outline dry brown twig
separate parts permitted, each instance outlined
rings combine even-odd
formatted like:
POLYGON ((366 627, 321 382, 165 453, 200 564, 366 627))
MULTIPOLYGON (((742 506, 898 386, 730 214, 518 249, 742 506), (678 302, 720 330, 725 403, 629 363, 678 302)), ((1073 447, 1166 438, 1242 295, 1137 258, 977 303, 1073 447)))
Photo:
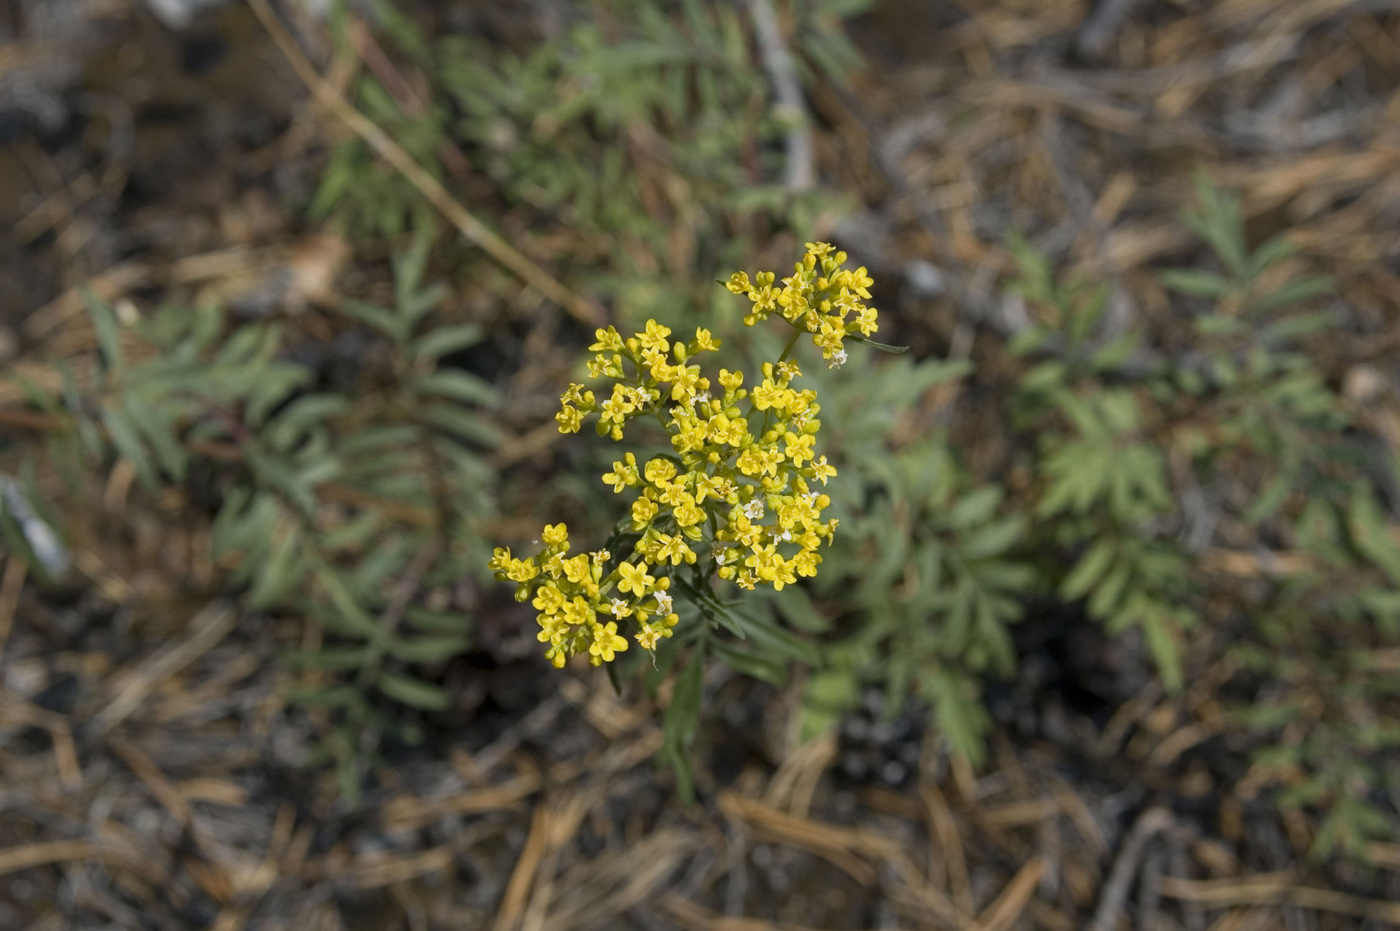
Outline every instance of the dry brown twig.
POLYGON ((348 102, 342 94, 324 80, 273 11, 267 0, 247 0, 251 8, 300 78, 321 105, 356 134, 382 158, 391 165, 468 240, 581 322, 596 327, 605 325, 605 314, 598 305, 574 293, 473 215, 406 151, 377 125, 348 102))
POLYGON ((748 4, 757 36, 762 63, 772 83, 777 102, 776 110, 780 120, 789 124, 785 137, 787 163, 786 186, 789 191, 799 192, 810 189, 815 182, 816 175, 812 133, 807 121, 803 96, 791 55, 783 38, 776 13, 770 0, 749 0, 748 4))
POLYGON ((1087 931, 1114 931, 1125 907, 1133 878, 1137 875, 1149 842, 1158 835, 1170 830, 1176 825, 1169 810, 1162 808, 1152 808, 1138 818, 1124 842, 1110 874, 1103 887, 1093 921, 1087 931))

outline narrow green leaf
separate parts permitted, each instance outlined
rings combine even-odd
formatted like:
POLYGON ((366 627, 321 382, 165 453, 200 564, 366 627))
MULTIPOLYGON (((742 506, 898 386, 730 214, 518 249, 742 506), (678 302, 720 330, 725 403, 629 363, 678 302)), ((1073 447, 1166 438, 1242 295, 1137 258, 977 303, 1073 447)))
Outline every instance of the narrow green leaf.
POLYGON ((287 662, 302 668, 315 670, 340 672, 357 670, 362 667, 371 659, 372 651, 369 646, 330 646, 315 650, 301 650, 289 651, 281 655, 287 662))
POLYGON ((449 694, 441 687, 415 678, 386 671, 381 671, 375 680, 375 687, 385 695, 409 707, 432 711, 444 711, 450 706, 449 694))
POLYGON ((1178 692, 1183 686, 1182 662, 1177 630, 1170 613, 1161 604, 1154 604, 1143 615, 1140 622, 1149 650, 1152 654, 1164 686, 1173 693, 1178 692))
POLYGON ((176 480, 183 480, 189 455, 176 436, 174 427, 157 409, 134 394, 128 394, 123 401, 124 411, 133 426, 142 434, 152 450, 161 469, 176 480))
POLYGON ((933 707, 933 714, 939 730, 948 740, 954 750, 966 758, 974 768, 979 767, 985 759, 984 736, 991 723, 975 684, 969 677, 943 668, 926 671, 921 689, 933 707))
POLYGON ((898 346, 879 342, 857 334, 848 334, 846 338, 865 345, 884 353, 891 354, 903 354, 908 352, 910 347, 906 346, 898 346))
POLYGON ((702 643, 695 648, 677 680, 664 717, 662 754, 670 764, 676 776, 678 793, 686 805, 692 804, 694 800, 693 776, 689 753, 698 725, 702 694, 705 651, 702 643))
POLYGON ((1347 511, 1347 527, 1349 535, 1358 551, 1386 574, 1393 584, 1400 585, 1400 548, 1390 536, 1385 518, 1370 489, 1359 482, 1352 490, 1347 511))
POLYGON ((96 296, 92 291, 85 288, 82 291, 83 300, 96 335, 99 351, 106 369, 113 374, 120 374, 124 368, 124 356, 121 344, 120 325, 110 305, 96 296))
MULTIPOLYGON (((816 646, 782 628, 771 614, 764 610, 746 611, 746 630, 748 638, 755 649, 760 649, 782 658, 795 660, 809 667, 820 664, 820 653, 816 646)), ((779 597, 787 595, 789 591, 784 591, 779 597)))
POLYGON ((445 402, 426 405, 420 413, 422 419, 459 437, 490 448, 498 447, 504 440, 504 435, 500 428, 465 409, 445 402))
POLYGON ((1299 279, 1286 283, 1277 290, 1253 303, 1250 310, 1262 313, 1333 293, 1335 289, 1334 281, 1330 277, 1319 276, 1299 279))
POLYGON ((402 342, 408 337, 408 321, 382 308, 358 301, 346 299, 336 304, 335 309, 343 314, 378 330, 397 342, 402 342))
POLYGON ((771 657, 767 657, 751 650, 742 650, 715 640, 710 646, 717 658, 735 671, 747 676, 758 679, 779 688, 787 683, 787 669, 784 663, 771 657))
POLYGON ((1216 273, 1193 269, 1176 269, 1161 272, 1158 277, 1161 284, 1168 289, 1191 297, 1219 298, 1229 294, 1233 287, 1229 281, 1216 273))
POLYGON ((447 660, 462 653, 469 646, 469 641, 464 635, 438 636, 412 638, 395 638, 388 650, 389 654, 405 662, 420 663, 429 663, 447 660))
POLYGON ((454 634, 465 639, 474 625, 474 619, 466 614, 448 611, 444 612, 430 610, 425 608, 413 607, 406 610, 405 619, 408 624, 426 633, 454 634))
POLYGON ((1004 496, 1003 490, 995 485, 985 485, 964 495, 954 503, 953 507, 944 518, 945 525, 955 530, 964 530, 984 524, 991 519, 1004 496))
POLYGON ((1068 600, 1074 600, 1084 597, 1108 569, 1117 550, 1116 545, 1110 540, 1105 538, 1098 541, 1080 558, 1060 586, 1060 596, 1068 600))
POLYGON ((469 373, 454 369, 440 369, 414 382, 413 389, 417 394, 443 397, 466 404, 489 408, 498 405, 499 397, 495 388, 487 381, 469 373))
POLYGON ((471 347, 481 342, 484 338, 484 332, 478 324, 467 323, 439 328, 427 333, 414 344, 413 351, 417 360, 433 360, 471 347))
POLYGON ((1022 516, 1014 514, 1000 520, 981 526, 966 534, 957 546, 958 553, 964 560, 978 560, 999 555, 1005 552, 1024 534, 1025 522, 1022 516))
POLYGON ((148 453, 140 439, 138 432, 125 415, 105 407, 101 414, 101 419, 116 450, 132 467, 139 481, 149 490, 154 490, 157 486, 157 474, 148 453))

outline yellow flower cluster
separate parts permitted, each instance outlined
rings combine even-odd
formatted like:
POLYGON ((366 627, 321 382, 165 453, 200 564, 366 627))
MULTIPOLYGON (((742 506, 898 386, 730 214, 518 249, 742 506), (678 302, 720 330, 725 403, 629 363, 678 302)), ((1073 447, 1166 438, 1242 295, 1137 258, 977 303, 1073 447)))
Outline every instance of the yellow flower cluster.
POLYGON ((702 585, 715 574, 749 590, 766 583, 778 590, 818 571, 821 541, 831 542, 838 521, 821 516, 831 499, 816 489, 837 472, 813 446, 821 425, 815 391, 791 387, 802 371, 787 357, 800 333, 809 331, 831 366, 845 361, 844 337, 876 331, 876 311, 860 302, 871 282, 862 268, 854 272, 839 268, 846 256, 825 244, 808 244, 807 254, 780 291, 772 288, 773 273, 758 274, 754 285, 740 272, 726 286, 735 293, 747 293, 755 307, 745 324, 756 324, 778 306, 796 331, 779 361, 763 364, 759 382, 746 389, 744 374, 720 368, 713 382, 693 360, 720 345, 703 327, 689 341, 671 340, 671 330, 651 319, 643 330, 625 338, 614 328, 598 329, 588 365, 589 377, 612 381, 607 392, 572 383, 562 395, 558 422, 561 433, 578 432, 585 417, 597 414, 597 432, 620 441, 630 420, 654 418, 668 432, 672 451, 641 462, 629 451, 601 478, 617 493, 634 490, 630 513, 618 527, 632 552, 615 555, 605 550, 569 555, 568 531, 563 524, 545 526, 539 555, 521 559, 498 547, 490 564, 498 579, 516 582, 518 601, 532 600, 549 660, 561 667, 569 656, 586 654, 596 666, 629 647, 618 624, 633 621, 636 641, 647 651, 672 634, 679 617, 673 610, 670 575, 686 563, 702 585))
POLYGON ((807 253, 795 267, 795 275, 781 280, 782 288, 776 287, 774 272, 761 272, 751 281, 744 272, 736 272, 725 286, 734 294, 746 294, 753 305, 751 313, 743 319, 747 326, 766 319, 775 309, 793 326, 811 333, 813 341, 831 368, 843 364, 847 357, 843 344, 846 336, 857 333, 867 338, 877 331, 877 311, 861 302, 872 297, 868 289, 873 282, 864 266, 852 271, 841 267, 847 259, 846 253, 824 243, 807 243, 807 253))
POLYGON ((606 549, 569 556, 568 528, 563 523, 545 526, 542 536, 544 548, 539 557, 513 558, 507 548, 497 548, 489 565, 500 578, 516 582, 518 601, 532 597, 541 629, 538 639, 549 644, 546 655, 556 667, 562 667, 569 656, 586 653, 594 666, 614 659, 616 653, 628 649, 627 640, 618 634, 618 622, 633 617, 640 628, 635 638, 645 649, 653 649, 660 638, 670 636, 679 616, 672 611, 669 578, 658 578, 646 572, 646 566, 625 562, 604 576, 612 555, 606 549), (616 586, 617 597, 608 597, 616 586))

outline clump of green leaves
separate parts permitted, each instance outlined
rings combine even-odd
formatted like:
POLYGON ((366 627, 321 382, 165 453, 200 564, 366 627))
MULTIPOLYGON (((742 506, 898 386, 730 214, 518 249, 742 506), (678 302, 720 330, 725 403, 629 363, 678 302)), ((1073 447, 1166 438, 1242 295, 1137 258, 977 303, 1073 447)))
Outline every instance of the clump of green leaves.
MULTIPOLYGON (((899 359, 868 368, 844 390, 833 384, 827 402, 831 421, 840 423, 838 464, 847 485, 834 494, 833 511, 841 517, 843 532, 812 588, 829 612, 845 618, 822 667, 809 681, 805 727, 808 733, 825 727, 857 703, 862 682, 883 685, 893 714, 911 689, 930 705, 940 729, 958 750, 977 762, 982 758, 982 735, 989 722, 979 697, 981 675, 1009 675, 1015 662, 1008 626, 1018 620, 1036 575, 1015 553, 1027 520, 1011 510, 1001 487, 976 483, 942 430, 911 441, 897 439, 899 423, 910 414, 910 401, 967 372, 966 363, 899 359)), ((778 608, 806 627, 801 605, 783 606, 778 608)))
POLYGON ((137 361, 125 358, 122 325, 108 305, 92 300, 89 310, 99 340, 101 364, 89 380, 67 374, 62 397, 32 396, 66 425, 51 439, 50 454, 76 479, 85 468, 122 458, 147 490, 186 483, 197 459, 218 505, 211 529, 213 555, 228 570, 227 583, 244 588, 247 607, 306 618, 319 645, 287 656, 305 672, 294 697, 316 709, 328 726, 322 752, 337 764, 344 792, 353 798, 366 762, 365 741, 381 733, 415 736, 396 705, 429 711, 446 709, 449 695, 420 672, 462 652, 470 642, 469 619, 449 603, 451 587, 482 563, 482 523, 491 517, 496 475, 483 456, 500 438, 487 413, 497 400, 489 383, 442 360, 482 340, 480 328, 433 315, 446 292, 423 282, 429 239, 422 236, 394 262, 394 304, 386 308, 346 300, 339 308, 349 326, 368 330, 363 352, 386 360, 379 369, 360 360, 360 379, 332 390, 318 389, 319 371, 287 357, 277 324, 229 320, 216 308, 168 308, 131 327, 131 336, 155 350, 137 361))
POLYGON ((1197 266, 1161 275, 1185 324, 1163 339, 1143 322, 1106 326, 1107 288, 1091 280, 1063 278, 1025 242, 1012 242, 1020 273, 1012 288, 1029 303, 1036 323, 1009 346, 1027 362, 1003 407, 1016 490, 977 482, 947 435, 936 429, 911 441, 899 426, 913 396, 965 371, 952 363, 893 361, 821 389, 831 422, 845 425, 832 458, 846 479, 831 505, 843 528, 822 572, 806 589, 771 598, 788 625, 824 637, 822 663, 808 678, 806 721, 809 731, 828 727, 857 702, 863 683, 883 684, 893 712, 911 691, 923 697, 951 747, 978 762, 989 718, 979 697, 984 676, 1007 674, 1015 658, 1009 634, 1031 597, 1075 604, 1112 634, 1138 630, 1168 692, 1181 689, 1188 670, 1223 659, 1239 670, 1230 693, 1251 696, 1234 713, 1234 733, 1258 747, 1256 780, 1277 786, 1277 802, 1316 813, 1315 855, 1362 851, 1366 840, 1396 830, 1396 772, 1384 764, 1400 746, 1394 655, 1400 644, 1400 546, 1375 479, 1379 465, 1348 430, 1352 419, 1310 350, 1339 319, 1327 279, 1305 274, 1281 236, 1250 247, 1236 201, 1203 178, 1184 221, 1210 249, 1197 266), (1222 555, 1243 554, 1260 567, 1248 584, 1219 570, 1222 555), (1208 652, 1224 639, 1228 656, 1208 652))
MULTIPOLYGON (((622 324, 658 317, 689 328, 696 321, 676 321, 677 309, 721 309, 725 301, 711 289, 709 269, 744 267, 774 229, 809 229, 816 211, 830 206, 832 193, 786 191, 781 140, 795 116, 781 111, 764 70, 752 20, 742 4, 609 0, 571 11, 572 21, 558 34, 515 45, 457 33, 427 40, 409 20, 382 3, 373 5, 390 50, 424 82, 426 97, 408 109, 372 73, 357 82, 356 103, 449 187, 465 189, 474 209, 499 210, 501 225, 517 240, 548 229, 538 245, 562 279, 620 308, 622 324)), ((356 141, 337 148, 314 201, 312 215, 334 217, 359 236, 386 236, 405 227, 420 203, 415 192, 356 141)), ((836 18, 857 12, 862 3, 805 0, 793 4, 787 39, 803 81, 844 80, 859 60, 836 18)))
POLYGON ((1287 238, 1279 236, 1250 248, 1237 201, 1200 175, 1196 202, 1183 219, 1210 249, 1216 267, 1167 271, 1160 280, 1177 298, 1190 337, 1170 356, 1152 355, 1143 326, 1111 339, 1096 338, 1107 292, 1088 283, 1057 283, 1043 258, 1021 245, 1015 249, 1022 271, 1019 289, 1047 321, 1018 339, 1015 349, 1038 360, 1021 381, 1013 406, 1038 484, 1031 541, 1055 558, 1040 565, 1062 599, 1083 601, 1086 611, 1113 631, 1140 628, 1166 686, 1181 688, 1190 632, 1211 621, 1231 626, 1231 654, 1255 700, 1238 708, 1237 725, 1259 745, 1259 776, 1277 781, 1279 803, 1319 812, 1313 853, 1359 852, 1366 838, 1390 832, 1400 822, 1380 759, 1400 746, 1400 730, 1391 725, 1400 689, 1376 667, 1400 641, 1400 550, 1374 480, 1377 465, 1350 434, 1348 409, 1317 364, 1310 339, 1336 326, 1338 313, 1327 278, 1298 273, 1287 238), (1213 570, 1209 555, 1224 549, 1258 556, 1258 579, 1246 586, 1213 570))

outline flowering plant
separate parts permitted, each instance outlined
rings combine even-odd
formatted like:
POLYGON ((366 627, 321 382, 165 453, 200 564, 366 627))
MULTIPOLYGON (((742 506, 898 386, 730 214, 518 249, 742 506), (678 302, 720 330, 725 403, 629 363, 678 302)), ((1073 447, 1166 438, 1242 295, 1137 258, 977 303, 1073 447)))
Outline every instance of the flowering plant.
POLYGON ((790 357, 802 333, 808 333, 831 368, 846 362, 845 339, 867 342, 877 328, 877 310, 864 304, 872 282, 864 268, 845 269, 846 254, 825 243, 809 243, 792 276, 775 285, 775 273, 735 273, 724 286, 753 303, 744 325, 754 325, 777 313, 794 329, 778 360, 765 363, 746 389, 744 373, 720 368, 713 382, 693 360, 720 347, 708 329, 698 328, 693 339, 671 341, 671 329, 649 319, 642 331, 626 339, 612 326, 597 331, 587 368, 590 378, 612 383, 610 389, 568 385, 557 418, 561 433, 578 432, 585 417, 597 413, 597 432, 619 442, 632 419, 654 417, 669 434, 672 450, 641 461, 629 450, 601 478, 618 493, 634 490, 629 515, 620 522, 609 546, 631 546, 627 553, 606 548, 572 554, 565 524, 545 525, 539 554, 521 559, 498 547, 490 563, 498 579, 517 583, 516 600, 530 600, 538 612, 539 638, 556 668, 570 656, 585 654, 594 666, 611 660, 630 646, 619 625, 626 625, 641 648, 652 651, 677 625, 672 586, 705 608, 719 606, 711 590, 716 576, 750 590, 763 583, 777 590, 817 573, 822 542, 831 543, 838 520, 822 518, 831 498, 819 490, 837 471, 814 447, 821 426, 816 391, 792 387, 802 372, 790 357), (682 563, 689 567, 690 580, 677 576, 682 563))

